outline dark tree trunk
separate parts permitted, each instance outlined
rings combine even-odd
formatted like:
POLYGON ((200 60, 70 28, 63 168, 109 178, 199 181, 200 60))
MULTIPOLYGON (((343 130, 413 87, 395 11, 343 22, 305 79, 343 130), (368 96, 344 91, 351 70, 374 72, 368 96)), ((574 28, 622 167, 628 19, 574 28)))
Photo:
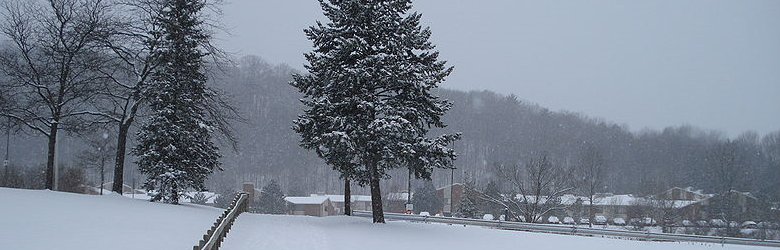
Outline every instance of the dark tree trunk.
POLYGON ((48 138, 48 147, 47 164, 45 172, 46 178, 45 185, 45 189, 54 190, 54 177, 55 179, 54 172, 54 165, 57 135, 58 129, 58 125, 56 122, 51 124, 50 131, 48 138))
POLYGON ((126 153, 126 147, 127 139, 130 123, 128 122, 124 124, 120 124, 120 129, 119 129, 117 146, 115 166, 112 190, 114 192, 121 194, 123 193, 124 173, 124 165, 126 153))
POLYGON ((345 185, 344 200, 344 214, 348 216, 352 216, 351 201, 351 192, 350 181, 349 177, 345 177, 344 180, 345 185))
POLYGON ((594 198, 592 193, 589 197, 590 199, 589 198, 590 205, 588 210, 589 222, 589 228, 592 228, 594 222, 595 216, 593 210, 594 202, 594 198))
POLYGON ((372 206, 373 222, 376 223, 385 223, 383 212, 383 208, 381 196, 381 192, 379 182, 379 178, 376 167, 374 162, 369 168, 369 182, 372 202, 372 206))

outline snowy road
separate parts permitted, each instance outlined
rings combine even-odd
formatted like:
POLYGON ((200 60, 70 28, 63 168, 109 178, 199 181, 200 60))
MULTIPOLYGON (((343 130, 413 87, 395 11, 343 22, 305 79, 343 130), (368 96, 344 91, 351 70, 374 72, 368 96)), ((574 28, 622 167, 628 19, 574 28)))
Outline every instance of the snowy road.
POLYGON ((774 249, 763 247, 707 245, 688 243, 664 242, 648 242, 601 238, 507 231, 482 228, 392 221, 383 226, 370 223, 370 219, 345 217, 341 216, 324 218, 297 216, 280 216, 249 214, 242 214, 223 245, 222 250, 261 250, 265 249, 284 250, 314 249, 327 250, 371 249, 376 250, 407 250, 422 249, 426 250, 443 249, 452 250, 551 249, 596 249, 600 250, 635 249, 677 249, 682 250, 715 249, 774 249))

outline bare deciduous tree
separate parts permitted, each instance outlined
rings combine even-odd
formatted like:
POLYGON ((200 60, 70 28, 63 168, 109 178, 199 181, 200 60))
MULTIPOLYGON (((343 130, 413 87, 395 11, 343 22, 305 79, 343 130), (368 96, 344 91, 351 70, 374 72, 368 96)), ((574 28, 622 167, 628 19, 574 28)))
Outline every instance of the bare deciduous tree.
POLYGON ((588 211, 589 227, 592 227, 595 215, 594 210, 594 205, 596 202, 596 195, 603 187, 605 169, 605 161, 599 150, 592 145, 586 145, 585 148, 581 154, 579 161, 576 167, 574 179, 581 194, 586 196, 589 202, 588 211))
POLYGON ((565 209, 565 205, 561 203, 561 195, 573 189, 568 181, 570 176, 561 166, 554 163, 545 152, 536 158, 532 159, 525 165, 514 165, 510 166, 502 165, 497 166, 497 171, 504 182, 511 185, 512 192, 507 195, 502 195, 498 197, 482 194, 482 198, 488 201, 502 206, 512 214, 509 215, 518 220, 524 219, 528 222, 541 222, 543 218, 554 211, 565 209))
POLYGON ((43 5, 39 2, 17 1, 6 2, 4 6, 6 15, 0 31, 13 45, 0 52, 0 68, 6 75, 8 81, 3 84, 2 91, 7 92, 11 103, 3 110, 2 115, 9 118, 35 132, 46 136, 48 140, 48 149, 45 188, 54 190, 55 147, 59 130, 76 131, 91 124, 83 118, 96 114, 85 105, 95 96, 95 84, 103 80, 101 75, 95 73, 95 69, 104 63, 104 59, 99 52, 98 43, 106 34, 105 21, 109 13, 108 5, 100 0, 48 0, 43 5))

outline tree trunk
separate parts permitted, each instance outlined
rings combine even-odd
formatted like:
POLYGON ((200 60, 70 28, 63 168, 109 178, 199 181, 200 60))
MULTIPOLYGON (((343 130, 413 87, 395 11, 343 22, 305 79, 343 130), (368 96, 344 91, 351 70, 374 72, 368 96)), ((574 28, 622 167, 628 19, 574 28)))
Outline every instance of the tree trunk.
POLYGON ((590 205, 588 210, 589 222, 589 228, 592 228, 592 226, 594 222, 595 217, 593 212, 594 202, 594 198, 592 193, 590 196, 590 201, 589 199, 590 205))
POLYGON ((351 194, 350 181, 349 177, 345 177, 344 180, 345 185, 344 200, 344 214, 348 216, 352 216, 351 205, 351 194))
POLYGON ((126 153, 126 147, 127 139, 130 123, 121 124, 119 129, 116 156, 114 175, 112 189, 112 191, 121 194, 123 193, 124 173, 124 165, 126 153))
POLYGON ((383 208, 381 196, 381 192, 379 183, 379 179, 376 167, 376 163, 372 163, 369 167, 369 182, 372 201, 372 205, 373 223, 385 223, 383 212, 383 208))
POLYGON ((58 128, 58 123, 55 122, 51 124, 50 133, 48 137, 48 148, 47 163, 45 172, 46 178, 45 185, 45 189, 54 190, 54 167, 56 144, 58 128))

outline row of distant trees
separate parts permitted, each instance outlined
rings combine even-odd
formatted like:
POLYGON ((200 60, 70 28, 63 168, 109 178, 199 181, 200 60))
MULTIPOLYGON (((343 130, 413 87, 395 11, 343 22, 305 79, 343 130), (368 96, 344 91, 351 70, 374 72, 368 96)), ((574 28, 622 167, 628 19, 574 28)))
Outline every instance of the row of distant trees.
MULTIPOLYGON (((597 204, 597 194, 607 192, 607 162, 601 151, 592 145, 585 145, 577 158, 569 163, 555 159, 548 153, 541 153, 524 163, 516 164, 496 164, 494 171, 498 177, 486 185, 484 189, 477 187, 473 178, 465 178, 466 192, 459 211, 467 216, 473 216, 478 211, 504 214, 512 219, 534 222, 539 222, 551 215, 558 214, 569 207, 561 201, 563 194, 574 194, 584 197, 583 203, 597 204), (475 204, 483 204, 483 208, 478 208, 475 204)), ((750 205, 753 212, 735 211, 737 197, 729 195, 748 185, 752 180, 747 179, 746 169, 752 168, 739 154, 738 143, 726 141, 712 147, 709 152, 710 173, 703 173, 718 187, 713 193, 722 197, 717 206, 708 207, 711 219, 738 220, 737 218, 751 218, 755 220, 768 219, 772 200, 771 193, 753 193, 759 199, 750 205)), ((663 221, 658 224, 665 225, 681 218, 678 201, 666 200, 654 197, 641 204, 632 204, 637 208, 642 208, 641 212, 663 221)), ((593 206, 585 206, 586 211, 583 218, 589 218, 591 225, 594 221, 595 212, 593 206)), ((660 193, 663 189, 656 189, 653 193, 643 194, 648 197, 660 193)), ((773 148, 767 148, 767 154, 773 148)), ((777 183, 766 183, 771 186, 777 183)), ((770 135, 766 138, 774 138, 770 135)))
MULTIPOLYGON (((138 158, 139 170, 148 176, 145 188, 158 191, 156 198, 177 204, 179 191, 189 188, 202 189, 206 177, 219 166, 219 156, 212 133, 233 142, 228 121, 237 114, 219 92, 205 85, 207 71, 223 61, 223 53, 211 43, 212 23, 207 22, 210 4, 204 0, 179 1, 171 0, 65 0, 25 1, 20 0, 3 2, 4 17, 0 26, 4 41, 0 57, 0 115, 9 120, 8 126, 18 131, 35 133, 48 139, 44 188, 55 189, 56 146, 62 132, 84 136, 99 128, 111 130, 115 145, 95 145, 97 151, 113 152, 113 192, 122 192, 128 141, 133 138, 139 141, 132 151, 138 158), (130 133, 132 126, 140 127, 135 137, 130 133)), ((106 164, 104 155, 84 154, 88 162, 106 164)))

